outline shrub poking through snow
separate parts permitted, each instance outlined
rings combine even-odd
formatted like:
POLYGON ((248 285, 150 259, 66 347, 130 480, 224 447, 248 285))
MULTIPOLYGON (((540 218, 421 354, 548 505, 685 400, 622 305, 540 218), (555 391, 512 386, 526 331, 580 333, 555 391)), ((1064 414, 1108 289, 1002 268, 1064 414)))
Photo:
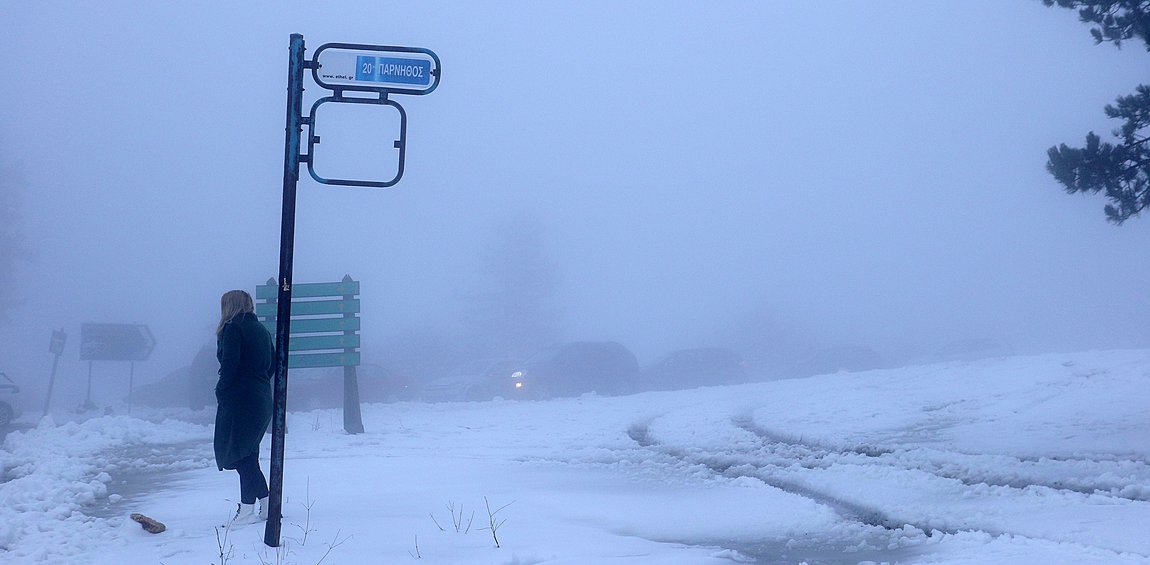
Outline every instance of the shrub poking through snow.
POLYGON ((415 540, 414 551, 408 551, 409 555, 414 559, 421 559, 421 555, 420 553, 418 539, 418 535, 415 535, 415 540))
POLYGON ((230 532, 230 524, 223 526, 218 526, 214 528, 218 549, 218 556, 220 560, 219 565, 226 565, 227 561, 234 555, 234 545, 228 543, 228 535, 230 532), (221 530, 224 532, 221 537, 221 530))
POLYGON ((497 530, 505 523, 506 519, 497 519, 496 516, 502 510, 514 503, 513 501, 493 511, 486 496, 484 498, 485 504, 489 517, 489 526, 482 529, 487 529, 491 531, 496 548, 501 548, 497 535, 497 530))
POLYGON ((310 495, 310 476, 308 476, 305 485, 305 502, 301 503, 305 510, 305 517, 303 526, 293 523, 292 525, 301 531, 301 537, 295 540, 301 547, 306 546, 308 535, 316 530, 310 527, 310 519, 311 509, 314 507, 315 501, 310 495))

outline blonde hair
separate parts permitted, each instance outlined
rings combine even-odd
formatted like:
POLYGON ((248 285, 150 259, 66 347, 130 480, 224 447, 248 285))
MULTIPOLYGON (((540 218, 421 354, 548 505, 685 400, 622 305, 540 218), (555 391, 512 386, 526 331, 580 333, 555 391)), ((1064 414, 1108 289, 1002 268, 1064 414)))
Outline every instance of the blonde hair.
POLYGON ((251 295, 245 291, 241 290, 232 290, 223 294, 221 298, 221 318, 216 331, 217 336, 221 334, 226 323, 241 313, 250 313, 254 312, 254 305, 251 295))

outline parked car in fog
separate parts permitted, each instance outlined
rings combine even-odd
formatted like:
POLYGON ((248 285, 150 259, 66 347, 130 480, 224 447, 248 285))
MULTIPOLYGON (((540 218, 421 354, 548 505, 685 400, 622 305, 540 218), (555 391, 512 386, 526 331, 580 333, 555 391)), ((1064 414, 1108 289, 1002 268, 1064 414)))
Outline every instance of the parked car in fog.
POLYGON ((651 365, 643 368, 641 372, 642 387, 647 390, 675 390, 707 386, 737 384, 747 382, 746 363, 740 355, 728 349, 722 348, 694 348, 673 351, 651 365))
POLYGON ((156 408, 189 408, 193 410, 202 410, 209 407, 214 408, 217 402, 213 391, 218 380, 219 363, 216 357, 216 346, 205 344, 197 351, 190 364, 173 370, 157 380, 136 386, 132 393, 133 404, 156 408))
POLYGON ((607 395, 626 394, 637 390, 639 373, 638 363, 633 353, 624 346, 616 342, 569 342, 550 347, 533 356, 511 375, 508 397, 532 399, 573 396, 591 392, 607 395))
POLYGON ((417 396, 419 400, 426 402, 479 401, 491 400, 499 396, 508 396, 513 390, 511 383, 511 375, 522 366, 523 362, 517 359, 503 358, 479 359, 466 363, 457 368, 451 375, 432 380, 419 387, 417 396))

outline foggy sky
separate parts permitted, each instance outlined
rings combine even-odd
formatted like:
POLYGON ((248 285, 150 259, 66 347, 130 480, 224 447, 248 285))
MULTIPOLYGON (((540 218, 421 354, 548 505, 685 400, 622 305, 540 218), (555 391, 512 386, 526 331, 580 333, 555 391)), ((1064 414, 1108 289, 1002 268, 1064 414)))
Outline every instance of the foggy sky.
MULTIPOLYGON (((303 33, 310 53, 327 41, 433 48, 443 61, 443 84, 428 97, 396 97, 408 114, 408 155, 403 182, 389 190, 321 186, 302 173, 298 204, 295 281, 337 280, 347 273, 363 281, 364 356, 373 360, 372 343, 415 328, 454 328, 482 269, 478 260, 495 227, 520 214, 538 219, 557 273, 564 334, 570 339, 613 339, 625 343, 645 362, 676 346, 717 345, 750 313, 767 311, 814 344, 869 346, 893 359, 909 358, 957 338, 988 337, 1006 340, 1022 353, 1150 346, 1146 218, 1116 228, 1103 219, 1103 197, 1066 196, 1044 170, 1046 148, 1116 127, 1101 108, 1147 79, 1148 54, 1135 47, 1096 46, 1072 11, 1048 9, 1036 0, 939 2, 535 3, 376 2, 171 5, 146 2, 5 2, 0 9, 0 161, 17 166, 26 186, 22 228, 35 258, 19 273, 21 306, 0 330, 0 371, 39 382, 49 370, 48 337, 58 327, 71 334, 60 372, 77 382, 86 369, 76 356, 81 322, 140 322, 151 326, 159 345, 137 373, 154 377, 187 363, 212 336, 222 291, 253 287, 277 273, 288 34, 303 33)), ((305 108, 323 91, 306 79, 305 108)))

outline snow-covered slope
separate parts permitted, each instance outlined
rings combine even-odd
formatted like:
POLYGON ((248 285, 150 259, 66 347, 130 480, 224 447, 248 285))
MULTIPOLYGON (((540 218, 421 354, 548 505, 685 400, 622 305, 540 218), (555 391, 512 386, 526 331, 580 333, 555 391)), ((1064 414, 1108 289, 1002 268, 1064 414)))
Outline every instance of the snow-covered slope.
POLYGON ((262 545, 262 525, 217 531, 238 496, 234 472, 217 472, 211 459, 211 426, 108 416, 80 422, 42 422, 34 429, 9 434, 0 453, 0 561, 18 563, 220 563, 221 546, 228 563, 598 563, 1082 563, 1150 563, 1150 410, 1150 351, 1112 351, 1020 357, 681 391, 529 402, 369 405, 363 410, 367 434, 344 435, 337 411, 289 414, 283 540, 280 551, 262 545), (141 511, 166 523, 169 531, 151 536, 126 517, 141 511), (491 535, 488 503, 499 528, 491 535))

